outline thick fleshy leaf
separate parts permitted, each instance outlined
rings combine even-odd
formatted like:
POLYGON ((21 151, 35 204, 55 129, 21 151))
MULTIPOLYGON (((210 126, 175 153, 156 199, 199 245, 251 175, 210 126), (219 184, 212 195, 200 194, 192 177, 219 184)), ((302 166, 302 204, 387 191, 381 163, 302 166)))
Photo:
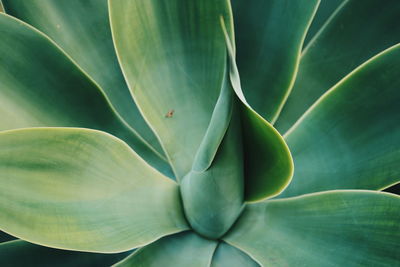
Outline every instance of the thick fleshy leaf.
POLYGON ((210 263, 214 251, 217 245, 216 241, 205 239, 192 232, 185 232, 163 238, 138 250, 130 256, 121 262, 115 265, 117 267, 157 267, 161 266, 166 267, 188 266, 193 267, 208 267, 210 263))
POLYGON ((400 67, 400 45, 397 45, 376 56, 356 70, 321 97, 289 131, 285 137, 293 156, 295 167, 295 172, 291 183, 280 197, 294 196, 312 192, 335 189, 381 189, 395 183, 400 180, 400 90, 400 81, 399 77, 400 67))
POLYGON ((212 258, 211 267, 259 267, 260 265, 252 259, 245 253, 234 247, 223 242, 220 242, 212 258))
POLYGON ((392 194, 370 191, 354 191, 334 191, 309 195, 295 198, 267 201, 260 203, 248 205, 237 223, 224 240, 246 252, 263 265, 268 266, 396 266, 400 260, 398 249, 398 243, 400 239, 400 197, 392 194))
POLYGON ((1 243, 9 241, 16 239, 16 238, 4 232, 0 231, 0 243, 1 243))
POLYGON ((81 1, 59 0, 32 0, 28 1, 22 0, 4 0, 4 5, 7 13, 20 19, 32 25, 50 37, 92 78, 97 82, 110 100, 113 106, 130 125, 145 139, 154 146, 155 146, 160 153, 162 150, 155 136, 145 122, 135 104, 124 79, 118 63, 114 48, 110 29, 107 0, 89 0, 81 1))
MULTIPOLYGON (((289 183, 293 174, 293 164, 291 156, 287 146, 281 135, 265 120, 248 105, 242 90, 238 71, 235 60, 235 49, 230 32, 234 30, 227 28, 225 22, 221 19, 222 27, 224 31, 229 55, 230 76, 231 84, 237 96, 241 102, 241 113, 243 140, 245 181, 245 200, 250 201, 256 201, 279 194, 289 183)), ((228 28, 232 26, 232 24, 228 24, 228 28)))
POLYGON ((103 132, 85 129, 69 128, 35 128, 19 130, 5 131, 0 133, 0 229, 6 232, 28 241, 57 248, 85 251, 110 253, 124 251, 147 244, 165 235, 181 231, 187 228, 181 207, 178 187, 175 182, 163 176, 147 164, 124 143, 120 140, 103 132))
POLYGON ((226 52, 225 43, 219 20, 220 16, 229 13, 229 1, 201 0, 171 0, 167 1, 150 0, 146 1, 136 0, 129 1, 119 0, 109 0, 112 31, 117 52, 122 68, 136 102, 146 118, 159 137, 168 157, 172 163, 176 176, 180 179, 190 171, 196 153, 208 127, 212 113, 223 84, 226 61, 226 52))
POLYGON ((22 22, 7 15, 0 14, 0 33, 2 39, 0 43, 0 130, 6 130, 18 128, 52 126, 92 128, 108 132, 124 140, 142 157, 151 164, 168 174, 169 166, 165 158, 156 152, 142 139, 133 132, 120 118, 111 107, 103 94, 95 84, 71 62, 72 61, 44 35, 22 22))
POLYGON ((371 0, 360 1, 356 0, 348 0, 330 21, 303 52, 296 81, 292 91, 277 121, 274 125, 282 134, 286 132, 309 107, 324 93, 342 79, 346 75, 360 65, 378 53, 400 42, 400 23, 398 23, 400 11, 400 0, 387 0, 383 5, 381 1, 371 0))
POLYGON ((243 92, 251 106, 268 121, 274 121, 284 102, 293 83, 296 72, 304 38, 320 0, 254 0, 250 2, 241 0, 233 0, 232 5, 235 28, 235 33, 237 49, 237 63, 241 78, 243 92))
POLYGON ((115 254, 104 254, 83 252, 69 251, 50 248, 36 245, 20 240, 16 240, 0 244, 0 265, 3 267, 55 267, 53 266, 62 267, 107 267, 119 261, 128 256, 132 252, 127 252, 115 254))
MULTIPOLYGON (((226 71, 225 80, 213 112, 209 125, 194 159, 192 170, 198 172, 202 172, 208 169, 211 165, 215 157, 228 128, 232 119, 232 113, 234 109, 234 104, 235 100, 233 89, 231 85, 227 69, 226 71)), ((238 120, 235 116, 234 120, 238 120)))
POLYGON ((308 30, 303 44, 303 48, 307 46, 311 39, 316 35, 318 31, 322 29, 324 25, 328 22, 328 20, 339 7, 347 0, 321 0, 316 13, 308 30))
POLYGON ((192 170, 188 175, 184 177, 181 183, 181 193, 186 217, 194 230, 207 238, 216 239, 223 235, 232 225, 236 220, 243 208, 244 197, 244 186, 243 159, 240 118, 238 107, 239 101, 237 101, 234 108, 232 120, 230 122, 229 127, 210 167, 206 170, 202 171, 192 170))

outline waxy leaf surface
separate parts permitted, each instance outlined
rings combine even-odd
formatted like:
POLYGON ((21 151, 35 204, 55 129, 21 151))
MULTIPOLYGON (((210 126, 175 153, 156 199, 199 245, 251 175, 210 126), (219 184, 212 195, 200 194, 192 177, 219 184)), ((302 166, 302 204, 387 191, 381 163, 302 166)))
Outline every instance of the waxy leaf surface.
POLYGON ((69 266, 78 267, 108 267, 128 256, 132 252, 128 252, 113 254, 104 254, 83 252, 69 251, 56 249, 35 245, 25 241, 20 240, 16 240, 0 244, 0 263, 2 267, 55 267, 53 266, 62 267, 71 267, 69 266))
POLYGON ((167 2, 155 0, 144 1, 138 0, 129 1, 119 0, 109 0, 111 24, 116 49, 124 73, 137 104, 144 116, 158 136, 174 169, 176 176, 180 179, 190 171, 196 153, 208 127, 214 107, 223 85, 226 63, 226 51, 224 37, 219 23, 220 16, 229 13, 229 2, 209 0, 200 1, 194 0, 171 0, 167 2))
POLYGON ((296 72, 304 38, 320 0, 254 0, 250 1, 233 0, 232 5, 235 28, 237 62, 242 84, 242 88, 248 102, 254 109, 268 121, 273 122, 281 108, 293 83, 296 72))
POLYGON ((306 48, 303 52, 296 81, 288 99, 277 121, 274 125, 283 135, 319 97, 357 67, 372 57, 386 49, 400 42, 400 23, 398 23, 400 11, 400 0, 388 0, 384 2, 373 0, 360 1, 356 0, 348 0, 340 9, 324 28, 306 48))
POLYGON ((153 243, 138 250, 126 259, 116 265, 116 267, 157 267, 161 266, 170 267, 184 266, 197 267, 208 267, 210 263, 213 253, 217 245, 216 241, 205 239, 192 232, 185 232, 174 235, 165 237, 153 243))
POLYGON ((80 127, 96 129, 108 132, 124 140, 142 157, 151 164, 166 173, 170 174, 170 168, 165 158, 154 150, 139 136, 128 127, 114 111, 100 89, 50 40, 38 31, 18 20, 0 13, 0 33, 2 39, 0 43, 0 79, 1 83, 0 98, 0 130, 33 127, 80 127))
POLYGON ((180 202, 178 186, 175 182, 163 176, 147 164, 122 141, 104 132, 74 128, 34 128, 20 130, 4 131, 0 133, 0 229, 27 241, 56 248, 94 252, 102 252, 111 253, 125 251, 147 244, 163 236, 187 229, 180 202))
POLYGON ((234 247, 223 242, 221 242, 218 246, 214 253, 211 265, 211 267, 258 267, 261 266, 252 259, 245 253, 234 247))
POLYGON ((223 240, 246 252, 264 266, 378 266, 394 266, 399 262, 398 243, 400 236, 400 197, 392 194, 370 191, 347 191, 334 191, 280 200, 271 200, 260 203, 248 205, 235 226, 223 240))
POLYGON ((292 181, 288 187, 279 197, 286 197, 327 190, 338 189, 369 189, 378 190, 394 184, 400 180, 400 82, 399 76, 400 70, 400 45, 396 45, 375 57, 357 69, 329 91, 317 101, 285 136, 293 157, 295 166, 295 172, 292 181))
POLYGON ((141 116, 135 104, 126 84, 118 63, 113 44, 110 27, 107 0, 86 0, 82 1, 60 0, 32 0, 28 1, 22 0, 7 0, 3 2, 7 13, 20 19, 28 23, 43 32, 55 41, 102 89, 110 100, 113 106, 128 123, 145 139, 160 152, 162 151, 156 138, 141 116))

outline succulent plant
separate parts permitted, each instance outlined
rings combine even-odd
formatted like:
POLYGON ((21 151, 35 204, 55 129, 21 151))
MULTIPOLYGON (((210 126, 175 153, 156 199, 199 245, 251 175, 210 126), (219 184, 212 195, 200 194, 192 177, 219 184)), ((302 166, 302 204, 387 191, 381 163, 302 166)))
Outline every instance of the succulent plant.
POLYGON ((395 266, 399 264, 400 222, 400 197, 382 190, 400 181, 400 4, 399 0, 323 0, 167 0, 2 0, 5 13, 0 14, 0 227, 0 266, 213 266, 395 266))

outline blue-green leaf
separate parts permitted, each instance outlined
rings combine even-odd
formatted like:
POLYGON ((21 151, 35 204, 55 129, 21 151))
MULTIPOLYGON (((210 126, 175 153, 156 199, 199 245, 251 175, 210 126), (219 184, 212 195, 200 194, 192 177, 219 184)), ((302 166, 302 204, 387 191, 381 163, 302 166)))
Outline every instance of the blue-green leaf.
POLYGON ((166 173, 170 174, 170 168, 165 158, 154 150, 124 122, 117 115, 100 89, 50 40, 46 36, 24 23, 7 15, 0 13, 0 34, 2 39, 0 43, 0 79, 1 83, 0 98, 0 130, 33 127, 80 127, 96 129, 108 132, 124 140, 142 157, 151 164, 166 173))
POLYGON ((232 5, 235 28, 235 36, 237 48, 237 62, 242 84, 243 92, 251 106, 268 121, 273 122, 281 108, 293 84, 297 69, 304 38, 320 0, 254 0, 250 1, 232 0, 232 5))
POLYGON ((400 69, 400 45, 396 45, 373 58, 357 69, 320 98, 289 131, 285 136, 293 156, 295 167, 295 172, 291 184, 279 197, 287 197, 326 190, 339 189, 381 189, 400 181, 400 83, 399 75, 400 69))
POLYGON ((174 169, 176 175, 180 180, 190 171, 196 153, 209 125, 212 114, 223 84, 226 65, 226 52, 225 43, 219 20, 220 16, 229 13, 229 6, 227 1, 204 0, 171 0, 167 1, 149 0, 145 1, 137 0, 128 1, 120 0, 109 0, 110 7, 111 25, 117 53, 124 73, 136 102, 153 129, 158 136, 174 169))
POLYGON ((125 251, 147 244, 163 236, 182 231, 188 228, 182 211, 178 185, 155 170, 144 161, 122 141, 106 133, 93 130, 74 128, 34 128, 0 132, 0 229, 22 239, 38 244, 62 249, 109 253, 125 251))
POLYGON ((283 135, 319 97, 357 67, 378 53, 400 42, 400 23, 398 23, 400 11, 400 0, 387 0, 383 3, 376 0, 348 0, 310 43, 303 52, 296 81, 291 93, 277 121, 274 125, 283 135))
POLYGON ((216 241, 205 239, 192 232, 185 232, 183 233, 177 234, 163 238, 138 250, 130 256, 116 265, 116 267, 178 267, 182 266, 199 267, 208 267, 210 263, 214 251, 217 245, 216 241))
POLYGON ((259 203, 248 205, 235 226, 223 239, 227 242, 246 252, 264 266, 383 266, 396 266, 400 261, 398 250, 398 243, 400 239, 400 197, 392 194, 370 191, 354 191, 334 191, 307 195, 300 197, 278 200, 271 200, 259 203))
POLYGON ((108 267, 128 256, 131 252, 127 252, 115 254, 105 254, 82 252, 71 251, 55 249, 36 245, 20 240, 16 240, 0 244, 0 262, 2 267, 55 267, 53 266, 62 267, 108 267))
POLYGON ((7 13, 20 19, 32 25, 47 35, 59 45, 91 78, 97 82, 110 100, 113 106, 130 125, 146 140, 162 154, 162 150, 155 136, 143 119, 132 98, 126 84, 118 63, 114 48, 110 29, 107 0, 86 0, 82 1, 60 0, 32 0, 28 1, 22 0, 4 0, 4 5, 7 13))

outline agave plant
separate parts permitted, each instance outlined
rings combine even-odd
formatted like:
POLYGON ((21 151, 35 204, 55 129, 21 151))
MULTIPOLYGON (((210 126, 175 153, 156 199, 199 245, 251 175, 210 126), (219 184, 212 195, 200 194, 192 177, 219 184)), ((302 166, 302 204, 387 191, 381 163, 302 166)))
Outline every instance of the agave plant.
POLYGON ((324 0, 167 0, 2 0, 5 13, 0 14, 0 227, 1 231, 0 266, 196 266, 395 266, 399 264, 400 222, 400 199, 397 195, 380 191, 399 182, 400 166, 400 2, 396 0, 324 0))

